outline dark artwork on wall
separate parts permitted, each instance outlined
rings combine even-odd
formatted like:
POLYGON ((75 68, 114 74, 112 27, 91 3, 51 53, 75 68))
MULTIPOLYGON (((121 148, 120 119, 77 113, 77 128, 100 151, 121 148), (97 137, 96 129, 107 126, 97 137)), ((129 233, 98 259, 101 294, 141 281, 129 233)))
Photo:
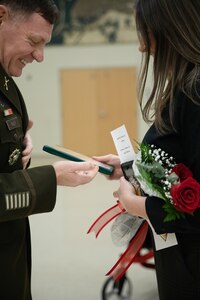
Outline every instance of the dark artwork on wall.
POLYGON ((74 46, 78 45, 103 44, 108 43, 131 43, 137 40, 133 12, 133 6, 134 0, 55 0, 56 3, 60 11, 60 17, 54 28, 51 44, 61 44, 74 46))

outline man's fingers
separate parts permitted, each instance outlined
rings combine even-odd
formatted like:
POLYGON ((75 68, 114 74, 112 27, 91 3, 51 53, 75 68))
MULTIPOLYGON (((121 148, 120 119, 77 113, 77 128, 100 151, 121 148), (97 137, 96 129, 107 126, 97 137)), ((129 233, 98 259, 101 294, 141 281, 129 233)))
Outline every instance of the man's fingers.
POLYGON ((118 191, 114 191, 113 194, 114 198, 118 198, 119 200, 119 196, 118 191))
POLYGON ((33 126, 33 121, 31 120, 30 119, 27 127, 27 131, 31 129, 33 126))
POLYGON ((73 169, 75 171, 86 171, 86 172, 93 169, 98 169, 99 167, 93 163, 89 162, 80 162, 79 164, 75 163, 74 162, 73 169))

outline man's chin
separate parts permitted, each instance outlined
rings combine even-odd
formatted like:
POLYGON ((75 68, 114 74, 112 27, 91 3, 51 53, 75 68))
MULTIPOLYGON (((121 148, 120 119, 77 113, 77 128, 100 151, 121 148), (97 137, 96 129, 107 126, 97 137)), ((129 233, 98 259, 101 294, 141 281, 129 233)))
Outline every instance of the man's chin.
POLYGON ((9 76, 14 77, 20 77, 22 74, 22 70, 17 70, 19 71, 13 71, 12 73, 12 71, 8 73, 9 76))
POLYGON ((5 68, 5 70, 9 76, 14 77, 20 77, 22 74, 23 68, 21 67, 16 67, 18 66, 14 67, 10 66, 10 69, 8 66, 7 71, 5 68))

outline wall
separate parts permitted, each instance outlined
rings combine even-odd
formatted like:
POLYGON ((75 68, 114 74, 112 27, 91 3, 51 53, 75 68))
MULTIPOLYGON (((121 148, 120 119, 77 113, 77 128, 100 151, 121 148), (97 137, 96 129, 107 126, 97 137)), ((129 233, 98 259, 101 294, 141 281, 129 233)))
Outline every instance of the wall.
MULTIPOLYGON (((62 144, 61 112, 60 85, 60 70, 66 68, 92 68, 130 66, 134 66, 139 67, 141 58, 141 56, 138 50, 138 45, 128 44, 130 45, 108 45, 73 47, 65 47, 57 46, 47 47, 45 53, 45 59, 42 65, 35 63, 29 65, 24 69, 22 77, 15 79, 24 96, 28 109, 30 118, 34 121, 34 126, 31 132, 34 145, 33 155, 44 155, 41 147, 45 144, 62 144)), ((139 114, 137 122, 139 122, 139 139, 141 139, 146 128, 146 127, 139 114)))
MULTIPOLYGON (((121 250, 114 246, 110 238, 109 228, 105 229, 98 241, 94 240, 94 236, 89 236, 85 234, 96 216, 113 204, 112 192, 117 189, 118 183, 114 181, 107 181, 100 173, 91 184, 74 189, 59 187, 56 207, 51 214, 39 214, 30 217, 32 237, 32 251, 33 265, 32 288, 34 300, 68 299, 73 300, 84 299, 99 299, 102 287, 106 279, 103 274, 108 270, 106 266, 113 266, 121 250), (98 258, 103 254, 105 261, 99 265, 98 258), (88 252, 94 254, 88 256, 88 252), (77 252, 80 247, 81 253, 77 252), (77 210, 78 205, 81 209, 77 210)), ((82 68, 128 66, 140 66, 140 55, 137 49, 137 45, 124 45, 110 46, 80 47, 51 47, 47 48, 45 60, 41 66, 35 62, 30 66, 26 66, 22 77, 16 80, 23 94, 27 104, 30 116, 34 121, 34 126, 31 132, 34 144, 34 156, 43 155, 42 159, 32 161, 33 166, 44 162, 45 153, 42 152, 42 145, 62 143, 62 138, 60 98, 60 69, 65 68, 82 68)), ((145 285, 150 292, 154 289, 155 284, 146 284, 149 272, 141 278, 142 270, 138 270, 137 266, 131 269, 133 273, 130 278, 137 278, 141 283, 145 280, 145 285)), ((136 283, 136 292, 134 289, 134 298, 144 299, 145 288, 140 288, 136 283)), ((138 115, 139 129, 139 136, 142 136, 145 129, 144 123, 138 115)), ((155 276, 153 271, 151 276, 155 276)), ((155 295, 152 299, 156 299, 155 295)))

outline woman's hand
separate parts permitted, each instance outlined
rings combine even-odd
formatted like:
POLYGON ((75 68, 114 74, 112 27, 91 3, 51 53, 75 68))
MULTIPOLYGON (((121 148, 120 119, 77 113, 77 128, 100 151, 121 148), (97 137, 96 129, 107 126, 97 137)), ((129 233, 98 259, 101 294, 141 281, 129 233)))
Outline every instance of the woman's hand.
POLYGON ((27 129, 23 142, 24 147, 25 147, 22 153, 22 159, 23 169, 25 169, 26 168, 29 161, 30 160, 33 147, 31 136, 30 137, 29 130, 32 128, 33 124, 33 123, 30 119, 28 125, 27 129))
POLYGON ((123 177, 123 173, 121 169, 120 160, 118 156, 117 155, 109 154, 108 155, 102 156, 93 156, 93 160, 94 159, 100 162, 108 164, 114 166, 114 170, 111 175, 105 177, 112 180, 117 179, 119 179, 122 175, 123 177))
POLYGON ((134 187, 123 177, 121 177, 120 180, 120 186, 118 190, 113 193, 114 197, 117 198, 122 205, 128 213, 133 215, 141 217, 145 219, 147 219, 147 216, 145 206, 146 197, 136 195, 134 187))
POLYGON ((98 166, 95 165, 90 162, 82 162, 62 161, 58 161, 53 164, 53 166, 55 170, 57 180, 57 184, 63 186, 67 186, 76 187, 74 186, 82 185, 88 183, 97 175, 98 171, 98 166))

